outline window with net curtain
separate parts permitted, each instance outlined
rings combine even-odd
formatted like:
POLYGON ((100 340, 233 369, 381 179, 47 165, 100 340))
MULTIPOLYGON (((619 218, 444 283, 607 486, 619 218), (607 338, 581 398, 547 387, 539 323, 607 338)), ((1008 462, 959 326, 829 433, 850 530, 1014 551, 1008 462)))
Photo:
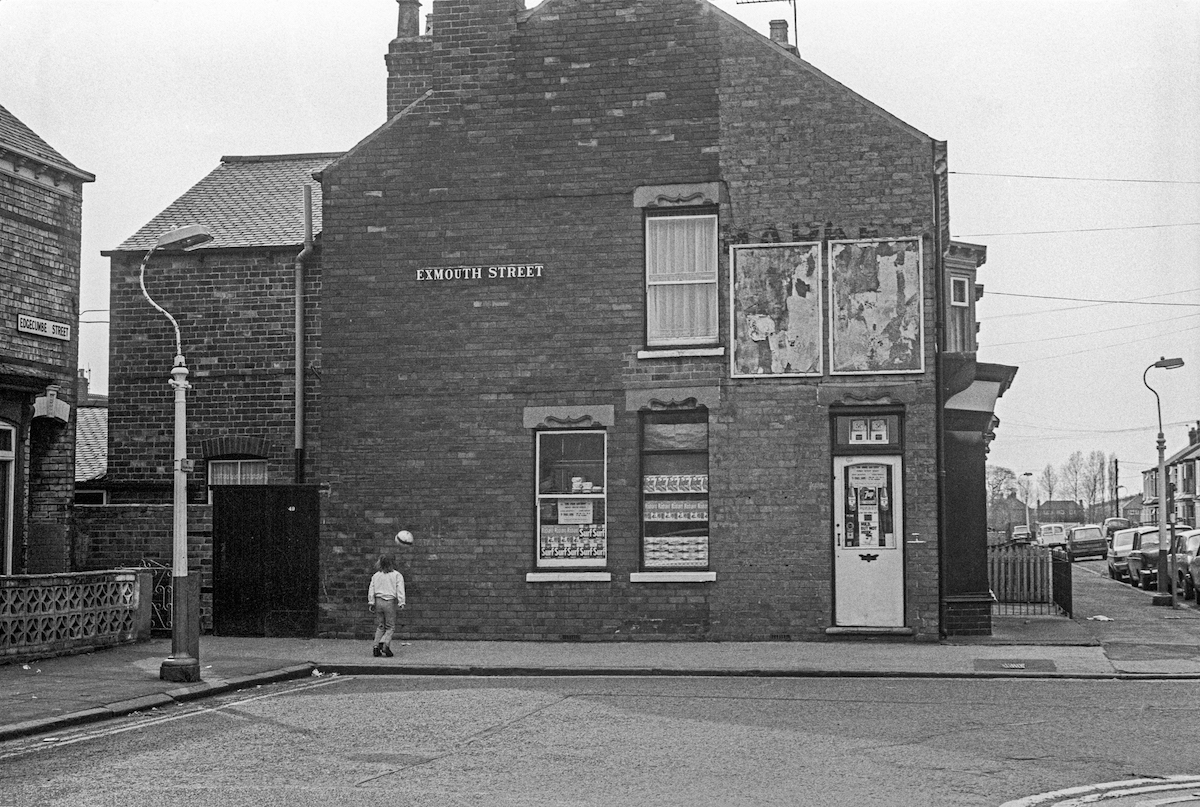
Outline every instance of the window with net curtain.
POLYGON ((646 217, 646 271, 647 345, 660 347, 715 344, 718 340, 717 291, 717 218, 715 214, 650 216, 646 217))
POLYGON ((209 485, 267 485, 267 461, 263 459, 216 459, 208 461, 209 485))

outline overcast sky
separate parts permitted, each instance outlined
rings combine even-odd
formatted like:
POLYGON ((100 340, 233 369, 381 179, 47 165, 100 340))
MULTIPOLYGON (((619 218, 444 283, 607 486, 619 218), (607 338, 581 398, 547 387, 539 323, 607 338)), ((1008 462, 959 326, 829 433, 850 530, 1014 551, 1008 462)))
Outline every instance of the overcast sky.
MULTIPOLYGON (((799 0, 800 55, 822 71, 949 147, 952 235, 987 247, 979 360, 1019 366, 1014 385, 997 406, 1001 422, 989 461, 1021 473, 1063 463, 1073 451, 1104 451, 1121 459, 1123 485, 1139 490, 1140 472, 1156 463, 1154 397, 1142 384, 1142 371, 1161 356, 1185 358, 1185 369, 1149 371, 1161 397, 1168 454, 1186 446, 1188 425, 1200 420, 1200 114, 1200 0, 1036 0, 1030 3, 989 0, 799 0)), ((96 181, 84 190, 82 309, 107 309, 108 261, 99 252, 114 247, 219 164, 220 156, 347 150, 384 121, 385 51, 396 30, 397 5, 386 0, 0 0, 0 102, 96 181)), ((107 329, 103 313, 83 315, 80 365, 90 370, 94 389, 107 389, 107 329)), ((770 19, 793 19, 790 2, 715 2, 765 35, 770 19)))

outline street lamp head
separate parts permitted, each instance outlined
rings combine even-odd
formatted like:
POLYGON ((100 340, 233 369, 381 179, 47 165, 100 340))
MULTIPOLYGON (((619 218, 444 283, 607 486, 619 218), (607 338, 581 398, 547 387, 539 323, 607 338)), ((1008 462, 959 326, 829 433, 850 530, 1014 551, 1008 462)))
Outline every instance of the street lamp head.
POLYGON ((169 249, 188 250, 213 240, 212 230, 202 225, 186 225, 161 234, 146 253, 141 263, 139 281, 142 292, 147 301, 170 321, 175 331, 176 355, 176 367, 184 366, 180 328, 175 318, 152 298, 146 289, 145 278, 146 269, 153 254, 160 249, 169 249))
POLYGON ((163 233, 156 240, 152 250, 168 249, 189 250, 211 241, 214 237, 210 229, 202 225, 188 225, 163 233))
POLYGON ((1184 366, 1184 362, 1182 358, 1167 358, 1164 357, 1150 366, 1163 369, 1177 369, 1184 366))

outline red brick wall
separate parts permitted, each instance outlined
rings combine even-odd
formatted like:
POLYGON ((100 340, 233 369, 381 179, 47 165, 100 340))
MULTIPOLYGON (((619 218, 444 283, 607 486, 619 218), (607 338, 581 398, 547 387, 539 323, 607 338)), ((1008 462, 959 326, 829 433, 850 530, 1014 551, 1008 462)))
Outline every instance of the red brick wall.
POLYGON ((0 363, 14 364, 61 387, 60 397, 72 407, 68 423, 39 420, 30 428, 33 398, 45 390, 0 389, 0 417, 18 427, 19 459, 16 467, 24 472, 17 480, 13 571, 19 573, 47 573, 71 570, 70 512, 74 478, 75 383, 78 354, 78 312, 81 212, 81 184, 71 179, 49 188, 42 179, 18 178, 0 172, 0 323, 0 363), (17 332, 18 313, 71 326, 71 340, 60 340, 17 332))
MULTIPOLYGON (((728 184, 731 204, 721 223, 733 239, 754 241, 823 239, 921 236, 924 256, 925 374, 897 379, 875 376, 856 380, 874 385, 892 380, 914 385, 905 418, 906 532, 925 542, 906 546, 907 624, 936 636, 938 616, 938 541, 934 362, 936 256, 932 202, 933 143, 928 138, 781 49, 754 44, 755 35, 738 27, 721 39, 721 176, 728 184)), ((739 524, 758 522, 776 540, 775 559, 747 574, 747 584, 758 578, 765 587, 781 567, 803 571, 782 577, 796 585, 795 602, 810 627, 829 624, 831 514, 829 490, 820 473, 831 467, 827 411, 797 409, 796 402, 811 407, 817 386, 831 384, 829 377, 820 381, 767 382, 740 379, 727 382, 740 403, 729 433, 730 443, 741 447, 741 461, 768 456, 772 461, 751 464, 730 481, 745 497, 737 510, 739 524), (796 473, 812 468, 810 477, 797 487, 796 473)))
MULTIPOLYGON (((297 250, 238 250, 180 255, 155 254, 145 277, 150 295, 179 321, 192 389, 187 394, 188 457, 198 461, 188 485, 203 496, 205 473, 201 443, 223 437, 256 437, 269 443, 268 474, 271 483, 290 483, 294 477, 294 261, 297 250)), ((158 486, 157 498, 169 500, 173 457, 173 390, 167 385, 175 351, 174 332, 169 322, 144 300, 138 282, 141 255, 117 255, 112 260, 110 330, 111 343, 108 482, 113 489, 112 501, 145 501, 156 496, 138 486, 158 486)), ((320 367, 320 252, 306 262, 306 357, 311 366, 320 367)), ((306 376, 307 428, 310 456, 315 451, 319 417, 319 380, 311 371, 306 376)))
MULTIPOLYGON (((640 2, 563 2, 517 26, 508 43, 512 76, 486 71, 471 92, 458 97, 441 92, 365 145, 325 176, 324 437, 319 476, 330 485, 322 539, 322 631, 335 635, 365 635, 361 606, 373 557, 402 526, 417 533, 417 545, 397 552, 411 588, 404 632, 414 635, 541 639, 818 637, 831 622, 829 409, 818 401, 819 380, 730 380, 727 357, 638 360, 644 341, 642 212, 631 204, 636 186, 725 180, 729 194, 720 211, 725 240, 819 226, 815 237, 924 235, 930 232, 931 142, 692 0, 640 2), (637 413, 625 411, 626 390, 680 385, 720 387, 720 405, 711 412, 711 564, 718 581, 706 584, 631 584, 639 549, 637 413), (525 583, 533 564, 533 437, 521 420, 524 406, 613 405, 617 422, 607 431, 610 583, 525 583), (418 283, 419 267, 545 263, 545 278, 535 281, 418 283)), ((907 399, 908 530, 930 541, 908 552, 908 620, 926 639, 938 635, 933 370, 902 379, 907 399)), ((932 285, 926 289, 926 338, 933 337, 932 285)), ((722 312, 727 311, 728 261, 721 257, 722 312)), ((932 284, 932 243, 926 239, 926 283, 932 284)), ((448 30, 434 17, 433 50, 448 30)))
MULTIPOLYGON (((98 570, 128 567, 150 566, 169 577, 173 559, 173 507, 169 504, 133 505, 83 505, 75 507, 75 525, 78 537, 77 570, 98 570)), ((188 527, 188 565, 191 572, 199 571, 201 576, 201 630, 210 631, 212 626, 212 508, 208 506, 190 506, 187 513, 188 527)))

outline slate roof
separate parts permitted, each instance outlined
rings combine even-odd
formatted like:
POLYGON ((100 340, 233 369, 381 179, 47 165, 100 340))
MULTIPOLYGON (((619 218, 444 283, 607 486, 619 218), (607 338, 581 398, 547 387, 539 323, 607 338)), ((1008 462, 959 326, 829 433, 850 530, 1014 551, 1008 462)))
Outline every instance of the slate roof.
POLYGON ((75 483, 101 480, 107 473, 108 408, 103 407, 88 407, 82 406, 77 408, 75 483))
POLYGON ((1165 464, 1169 466, 1181 462, 1200 458, 1200 444, 1192 444, 1166 458, 1165 464))
POLYGON ((78 168, 47 143, 7 109, 0 104, 0 147, 8 148, 42 162, 49 166, 64 169, 81 179, 93 182, 94 176, 78 168))
POLYGON ((145 252, 161 234, 182 226, 197 224, 207 226, 213 231, 214 240, 196 249, 300 246, 304 243, 303 200, 302 186, 312 187, 313 236, 320 234, 322 222, 321 186, 311 176, 340 156, 339 152, 266 156, 224 156, 220 165, 115 249, 103 254, 128 251, 145 252))

